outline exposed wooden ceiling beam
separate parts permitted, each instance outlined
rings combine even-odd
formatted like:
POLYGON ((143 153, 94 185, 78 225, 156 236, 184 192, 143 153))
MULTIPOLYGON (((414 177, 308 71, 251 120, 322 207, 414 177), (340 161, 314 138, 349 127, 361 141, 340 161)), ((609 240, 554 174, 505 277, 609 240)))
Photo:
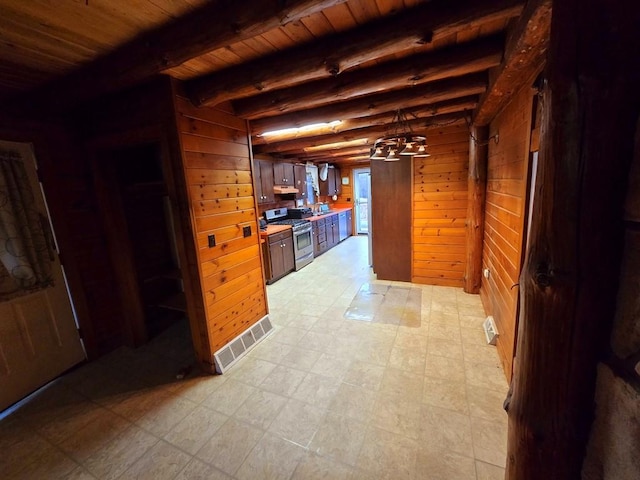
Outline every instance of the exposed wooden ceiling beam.
POLYGON ((188 60, 231 43, 250 38, 277 27, 345 1, 341 0, 243 0, 242 5, 232 0, 209 2, 189 13, 169 23, 142 34, 110 53, 65 76, 46 85, 30 97, 31 102, 51 106, 66 106, 79 103, 135 84, 167 69, 181 64, 188 60))
MULTIPOLYGON (((351 163, 354 161, 363 161, 369 158, 370 154, 370 149, 376 138, 372 136, 370 142, 372 143, 364 143, 359 146, 354 146, 309 152, 303 150, 287 152, 277 155, 280 159, 292 161, 294 160, 303 161, 308 161, 316 163, 322 162, 351 163)), ((429 136, 429 131, 443 127, 442 123, 446 123, 447 128, 454 125, 466 129, 468 120, 461 118, 453 118, 446 122, 433 122, 422 129, 418 132, 429 136)), ((447 145, 440 145, 428 149, 433 154, 440 154, 447 153, 447 145)))
POLYGON ((294 84, 335 75, 364 62, 414 47, 418 44, 428 42, 494 20, 518 16, 523 8, 523 0, 494 0, 479 2, 472 0, 433 0, 418 6, 366 24, 348 31, 325 37, 319 40, 259 58, 253 61, 212 73, 187 82, 187 88, 192 102, 196 105, 208 104, 213 105, 225 100, 241 98, 294 84))
POLYGON ((352 147, 341 149, 331 150, 316 152, 298 152, 283 156, 286 158, 291 159, 298 159, 302 161, 312 161, 316 162, 325 160, 332 160, 347 157, 370 155, 370 145, 364 145, 360 147, 352 147))
POLYGON ((503 36, 494 36, 469 43, 431 52, 419 54, 381 64, 365 69, 360 69, 337 76, 234 101, 234 112, 241 117, 251 119, 282 114, 288 112, 311 108, 358 96, 422 84, 439 79, 463 75, 489 69, 499 64, 502 58, 503 36))
MULTIPOLYGON (((253 147, 254 153, 269 153, 273 154, 296 151, 297 150, 302 151, 306 147, 314 147, 329 143, 350 141, 361 138, 369 138, 375 139, 390 133, 391 126, 385 124, 347 130, 338 134, 317 136, 298 139, 270 144, 257 145, 253 147)), ((457 113, 450 113, 432 116, 428 118, 421 118, 410 120, 407 123, 414 129, 419 132, 421 128, 441 124, 446 124, 453 123, 465 117, 464 109, 459 109, 457 113)), ((391 116, 389 116, 389 124, 391 121, 391 116)), ((469 111, 468 116, 472 113, 469 111)))
MULTIPOLYGON (((338 125, 326 127, 308 132, 300 132, 286 135, 268 136, 252 136, 252 146, 269 144, 275 147, 281 143, 299 141, 302 146, 315 142, 324 142, 333 135, 340 139, 340 134, 349 134, 349 130, 378 126, 384 126, 392 122, 396 111, 345 120, 338 125)), ((472 110, 477 107, 478 96, 474 95, 455 99, 403 109, 409 118, 425 118, 448 113, 460 112, 464 110, 472 110)))
POLYGON ((490 84, 488 90, 482 98, 474 118, 474 124, 480 126, 487 125, 519 89, 523 86, 525 82, 531 80, 543 67, 549 42, 552 4, 552 0, 529 1, 521 16, 508 34, 504 58, 501 64, 490 72, 490 84))
POLYGON ((357 155, 353 156, 341 157, 333 159, 333 163, 339 164, 339 165, 343 164, 347 165, 360 164, 366 164, 370 163, 370 154, 368 153, 365 155, 357 155))
POLYGON ((403 90, 365 96, 344 102, 334 104, 298 112, 293 112, 283 115, 254 120, 250 122, 252 134, 261 134, 268 131, 301 126, 315 123, 332 121, 337 119, 342 120, 393 111, 399 108, 409 108, 414 106, 483 93, 486 88, 486 74, 478 73, 450 79, 441 80, 403 90))

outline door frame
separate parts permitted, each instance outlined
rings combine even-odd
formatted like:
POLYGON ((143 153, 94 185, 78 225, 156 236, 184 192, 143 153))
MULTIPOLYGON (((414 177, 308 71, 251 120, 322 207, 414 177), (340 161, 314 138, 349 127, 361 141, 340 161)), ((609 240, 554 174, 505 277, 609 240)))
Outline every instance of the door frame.
MULTIPOLYGON (((121 326, 127 346, 136 347, 149 341, 146 320, 146 315, 138 280, 133 251, 126 221, 124 208, 115 173, 115 164, 104 155, 110 150, 123 149, 156 142, 160 149, 163 178, 170 196, 172 190, 169 185, 172 177, 169 147, 160 127, 150 127, 114 134, 109 134, 92 139, 87 144, 98 206, 105 228, 110 259, 113 266, 119 295, 121 300, 121 326)), ((174 224, 174 234, 176 238, 180 233, 174 224)), ((176 212, 172 211, 173 218, 176 218, 176 212)))
POLYGON ((371 172, 370 167, 353 168, 353 180, 354 186, 353 190, 355 209, 355 231, 356 235, 369 235, 371 228, 371 197, 370 178, 371 172), (361 232, 359 220, 361 216, 358 191, 359 190, 358 185, 357 176, 361 173, 368 173, 369 177, 369 190, 367 198, 367 217, 368 223, 366 232, 362 231, 361 232))

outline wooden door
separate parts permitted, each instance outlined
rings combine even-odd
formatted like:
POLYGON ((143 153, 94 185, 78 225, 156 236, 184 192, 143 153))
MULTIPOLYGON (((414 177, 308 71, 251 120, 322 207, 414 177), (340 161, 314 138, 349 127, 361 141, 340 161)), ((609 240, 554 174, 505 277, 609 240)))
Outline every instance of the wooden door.
POLYGON ((284 273, 294 270, 295 266, 295 263, 293 237, 291 231, 288 234, 284 235, 282 241, 284 273))
POLYGON ((325 196, 330 196, 334 195, 336 190, 335 187, 335 170, 332 166, 327 169, 327 179, 324 181, 320 180, 319 185, 320 195, 325 196))
POLYGON ((272 162, 267 161, 263 160, 259 160, 261 186, 263 198, 263 203, 273 203, 275 199, 273 188, 274 184, 274 171, 272 162))
POLYGON ((307 179, 306 168, 304 165, 296 164, 294 167, 294 185, 299 191, 296 195, 297 199, 307 199, 307 179))
POLYGON ((270 278, 272 279, 281 277, 285 273, 284 260, 284 254, 280 235, 278 235, 275 241, 270 240, 269 245, 269 254, 271 266, 271 274, 270 278))
POLYGON ((254 187, 255 191, 254 190, 254 195, 257 200, 257 203, 260 204, 264 202, 264 195, 262 189, 262 183, 261 166, 259 160, 255 160, 253 167, 253 176, 254 174, 253 183, 254 187))
POLYGON ((293 164, 284 162, 277 162, 273 164, 273 173, 274 171, 273 180, 275 185, 294 186, 294 168, 293 164))
MULTIPOLYGON (((8 300, 0 302, 0 386, 0 411, 26 396, 86 358, 81 343, 58 254, 52 241, 50 254, 52 286, 8 300)), ((48 214, 37 177, 35 159, 30 145, 10 142, 0 142, 0 149, 6 152, 16 152, 22 158, 34 200, 34 206, 41 219, 48 220, 48 214)), ((49 223, 43 228, 49 229, 49 223)))
POLYGON ((282 163, 284 175, 284 181, 286 185, 290 185, 293 186, 295 182, 294 169, 294 165, 290 163, 282 163))
POLYGON ((411 281, 412 259, 411 231, 412 225, 412 162, 409 158, 394 162, 386 162, 377 160, 371 162, 371 201, 372 223, 371 227, 373 268, 379 280, 411 281))

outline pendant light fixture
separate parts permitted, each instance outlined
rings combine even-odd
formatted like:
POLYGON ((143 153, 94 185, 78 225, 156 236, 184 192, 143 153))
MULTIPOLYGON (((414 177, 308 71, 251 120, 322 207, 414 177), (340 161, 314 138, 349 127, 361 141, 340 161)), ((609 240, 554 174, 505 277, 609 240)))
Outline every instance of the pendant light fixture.
POLYGON ((408 121, 405 113, 399 108, 394 114, 392 121, 392 134, 377 139, 370 153, 370 160, 380 159, 386 161, 397 161, 404 157, 425 157, 429 156, 426 150, 426 136, 414 134, 408 121))

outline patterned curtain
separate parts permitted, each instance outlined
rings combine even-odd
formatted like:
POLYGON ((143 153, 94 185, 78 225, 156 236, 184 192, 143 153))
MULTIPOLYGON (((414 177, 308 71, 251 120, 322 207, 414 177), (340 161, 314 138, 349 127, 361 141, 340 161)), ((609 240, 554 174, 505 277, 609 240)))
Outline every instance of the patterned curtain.
POLYGON ((48 219, 38 211, 34 196, 25 167, 24 161, 33 161, 33 158, 23 158, 25 150, 24 144, 19 144, 22 148, 7 147, 10 143, 3 141, 0 145, 0 301, 4 301, 28 294, 53 285, 52 268, 53 254, 49 232, 48 219))

